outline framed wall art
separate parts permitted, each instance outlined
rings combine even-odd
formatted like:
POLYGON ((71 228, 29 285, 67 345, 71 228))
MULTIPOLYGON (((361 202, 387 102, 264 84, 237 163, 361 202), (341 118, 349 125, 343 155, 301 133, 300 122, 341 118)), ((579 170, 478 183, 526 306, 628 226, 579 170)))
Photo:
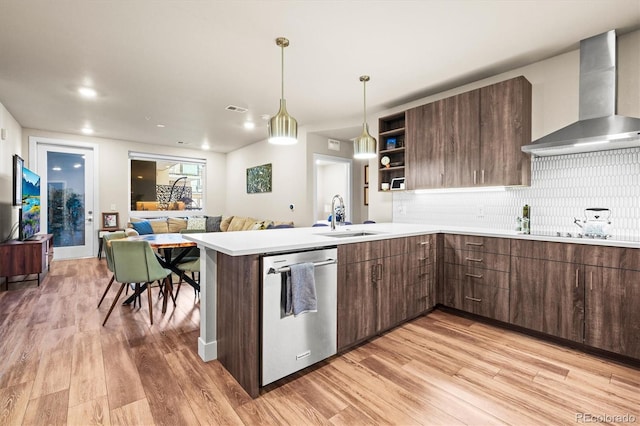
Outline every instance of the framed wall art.
POLYGON ((272 164, 270 163, 246 169, 246 190, 248 194, 257 193, 272 192, 272 164))
POLYGON ((119 229, 119 212, 102 212, 102 229, 107 230, 119 229))

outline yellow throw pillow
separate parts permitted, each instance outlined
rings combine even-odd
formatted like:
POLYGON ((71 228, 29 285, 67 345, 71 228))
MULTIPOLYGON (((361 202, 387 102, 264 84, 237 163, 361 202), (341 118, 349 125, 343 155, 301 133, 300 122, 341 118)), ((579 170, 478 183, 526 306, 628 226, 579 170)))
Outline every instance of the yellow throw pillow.
POLYGON ((170 233, 178 233, 182 230, 186 229, 187 227, 187 221, 186 219, 176 218, 169 218, 168 221, 168 228, 170 233))
POLYGON ((226 232, 228 229, 231 222, 234 217, 235 216, 223 216, 220 225, 220 229, 222 232, 226 232))
POLYGON ((228 228, 227 231, 239 231, 244 230, 245 222, 246 222, 248 218, 244 217, 234 216, 230 223, 228 228))
POLYGON ((153 230, 154 234, 164 233, 168 233, 169 231, 168 222, 167 224, 167 219, 160 219, 158 220, 149 220, 150 225, 153 230))

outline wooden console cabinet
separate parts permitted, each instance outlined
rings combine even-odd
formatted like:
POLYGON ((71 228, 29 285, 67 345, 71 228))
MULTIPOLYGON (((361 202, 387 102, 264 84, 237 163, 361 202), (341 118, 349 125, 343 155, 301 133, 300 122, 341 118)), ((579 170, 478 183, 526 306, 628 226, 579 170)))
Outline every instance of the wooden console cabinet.
POLYGON ((39 239, 31 241, 19 241, 15 240, 0 244, 0 277, 5 277, 6 287, 8 291, 9 277, 16 276, 25 276, 33 274, 37 274, 38 286, 40 285, 41 274, 49 270, 50 265, 53 255, 53 234, 47 234, 45 235, 40 235, 39 239))

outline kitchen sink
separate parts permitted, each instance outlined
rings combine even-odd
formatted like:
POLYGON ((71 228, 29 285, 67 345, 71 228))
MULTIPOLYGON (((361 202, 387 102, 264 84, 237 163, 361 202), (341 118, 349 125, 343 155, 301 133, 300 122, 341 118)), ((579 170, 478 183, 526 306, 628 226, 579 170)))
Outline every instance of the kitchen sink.
POLYGON ((336 232, 320 234, 320 235, 337 238, 343 238, 356 237, 367 236, 378 235, 383 234, 379 232, 361 231, 338 231, 336 232))

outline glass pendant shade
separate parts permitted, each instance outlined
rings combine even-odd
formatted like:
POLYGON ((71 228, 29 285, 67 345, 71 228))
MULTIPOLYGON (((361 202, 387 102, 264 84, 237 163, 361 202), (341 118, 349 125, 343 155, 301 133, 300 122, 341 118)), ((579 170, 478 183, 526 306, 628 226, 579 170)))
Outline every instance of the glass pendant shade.
POLYGON ((370 159, 376 157, 376 151, 377 143, 376 139, 369 134, 368 125, 367 123, 363 123, 363 131, 361 135, 357 137, 354 141, 354 159, 370 159))
POLYGON ((369 134, 369 132, 366 114, 366 82, 370 80, 370 76, 361 76, 359 81, 363 82, 364 115, 363 128, 361 135, 354 139, 354 159, 371 159, 376 157, 377 153, 377 140, 369 134))
POLYGON ((280 108, 277 114, 270 119, 268 128, 269 136, 269 143, 280 145, 291 145, 297 143, 297 121, 289 115, 286 109, 286 101, 283 99, 280 100, 280 108))
POLYGON ((297 143, 297 121, 287 113, 286 102, 284 98, 284 48, 289 45, 289 40, 283 37, 276 38, 276 43, 281 49, 281 92, 280 107, 278 113, 269 120, 268 131, 268 142, 272 144, 281 145, 291 145, 297 143))

